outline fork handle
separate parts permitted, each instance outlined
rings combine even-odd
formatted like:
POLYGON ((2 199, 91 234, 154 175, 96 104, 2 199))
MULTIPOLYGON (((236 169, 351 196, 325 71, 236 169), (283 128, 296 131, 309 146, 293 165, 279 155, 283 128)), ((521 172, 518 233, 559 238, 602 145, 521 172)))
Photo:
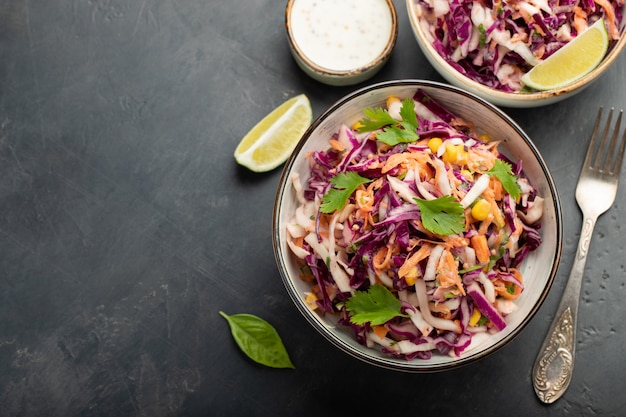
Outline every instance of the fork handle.
POLYGON ((554 402, 564 394, 572 378, 574 366, 578 307, 583 275, 589 246, 597 217, 584 216, 581 234, 572 268, 558 308, 533 366, 532 379, 535 392, 541 401, 548 404, 554 402))

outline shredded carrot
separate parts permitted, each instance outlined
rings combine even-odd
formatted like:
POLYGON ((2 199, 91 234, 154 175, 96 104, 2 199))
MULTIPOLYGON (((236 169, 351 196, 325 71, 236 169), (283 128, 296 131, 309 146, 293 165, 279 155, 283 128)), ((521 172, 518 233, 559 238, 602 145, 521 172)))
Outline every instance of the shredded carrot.
POLYGON ((489 249, 486 237, 484 234, 478 234, 473 236, 470 240, 471 241, 471 245, 475 252, 479 263, 484 264, 489 262, 490 258, 490 249, 489 249))
POLYGON ((365 189, 358 189, 355 193, 355 200, 359 210, 366 212, 371 212, 373 209, 374 197, 373 190, 365 189))
POLYGON ((487 232, 489 227, 492 223, 494 219, 493 213, 492 215, 490 212, 486 219, 482 221, 477 231, 479 235, 485 235, 487 232))
POLYGON ((487 199, 489 203, 490 203, 492 207, 491 214, 493 214, 493 220, 497 226, 501 228, 505 226, 505 221, 501 211, 495 199, 487 199))
POLYGON ((607 25, 607 29, 610 39, 615 40, 620 37, 620 32, 617 23, 615 11, 611 3, 607 0, 594 0, 595 3, 600 6, 604 10, 605 14, 605 21, 607 25))
POLYGON ((443 237, 444 243, 450 248, 460 248, 467 247, 470 243, 468 239, 464 237, 457 235, 449 235, 443 237))
POLYGON ((339 151, 343 151, 345 150, 345 146, 339 142, 336 138, 335 140, 334 138, 329 140, 332 149, 339 151))
POLYGON ((438 279, 442 287, 449 287, 456 286, 461 294, 465 295, 465 291, 459 274, 456 260, 450 251, 446 249, 443 253, 439 260, 438 267, 438 279))
MULTIPOLYGON (((499 278, 494 281, 494 288, 497 294, 505 299, 514 300, 518 298, 522 292, 523 288, 519 286, 509 282, 505 282, 499 278), (512 284, 514 288, 512 293, 508 290, 512 284)), ((510 268, 509 272, 514 275, 517 280, 523 285, 523 278, 521 273, 518 269, 514 268, 510 268)))
POLYGON ((422 152, 408 152, 404 153, 397 153, 392 155, 388 157, 381 169, 381 173, 386 173, 402 164, 404 170, 418 166, 421 168, 425 167, 428 161, 427 156, 422 152))
POLYGON ((504 189, 501 182, 492 176, 490 179, 489 189, 490 187, 493 191, 493 198, 497 201, 501 201, 503 197, 504 193, 504 189))
POLYGON ((383 325, 375 325, 377 326, 372 326, 372 330, 376 335, 377 336, 382 339, 385 338, 388 333, 388 329, 383 325))
POLYGON ((482 147, 473 147, 468 150, 469 156, 468 168, 473 171, 482 170, 487 171, 493 167, 498 156, 497 146, 498 142, 494 141, 489 143, 482 147))
POLYGON ((496 248, 499 247, 504 237, 504 233, 503 229, 500 229, 495 237, 495 239, 492 243, 492 247, 496 248))
POLYGON ((299 278, 306 282, 313 282, 315 281, 315 277, 311 273, 307 272, 301 272, 303 273, 299 274, 299 278))
POLYGON ((414 266, 415 267, 422 260, 429 256, 432 250, 432 246, 428 244, 424 244, 419 249, 406 259, 402 266, 398 269, 398 276, 402 278, 408 274, 414 266))
POLYGON ((448 319, 452 319, 454 316, 450 307, 445 304, 441 303, 431 303, 433 302, 429 303, 429 309, 433 312, 437 313, 441 318, 448 319))
POLYGON ((537 33, 543 37, 547 36, 546 35, 545 31, 543 29, 540 25, 536 24, 535 24, 533 25, 532 26, 533 30, 537 33))
POLYGON ((518 298, 522 292, 522 288, 514 284, 509 283, 505 283, 504 281, 498 279, 494 281, 494 289, 497 295, 510 300, 514 300, 518 298), (507 285, 513 285, 514 288, 513 293, 509 292, 507 285))
POLYGON ((389 267, 391 258, 393 252, 388 245, 380 248, 374 256, 372 262, 373 260, 373 265, 377 272, 381 270, 385 269, 389 267))
POLYGON ((587 14, 580 6, 576 6, 573 8, 574 16, 572 25, 576 31, 577 34, 579 35, 586 30, 588 26, 587 19, 587 14))

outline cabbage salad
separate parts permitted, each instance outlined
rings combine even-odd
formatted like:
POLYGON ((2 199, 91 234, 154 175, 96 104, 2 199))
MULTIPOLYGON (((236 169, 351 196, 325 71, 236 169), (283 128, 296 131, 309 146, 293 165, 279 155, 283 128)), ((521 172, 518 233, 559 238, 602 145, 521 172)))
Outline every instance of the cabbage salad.
POLYGON ((619 37, 622 29, 621 25, 624 8, 624 0, 523 0, 515 1, 491 0, 482 2, 469 0, 415 0, 417 13, 423 30, 438 53, 455 69, 471 79, 489 87, 506 92, 531 91, 520 82, 522 76, 541 61, 547 58, 600 18, 604 18, 611 46, 619 37))
POLYGON ((541 244, 540 227, 544 201, 523 174, 521 161, 512 162, 498 151, 498 139, 477 134, 472 125, 451 113, 419 89, 414 96, 402 100, 390 96, 384 108, 364 109, 364 117, 353 126, 343 125, 328 141, 328 148, 307 154, 311 175, 305 180, 295 173, 290 179, 299 203, 294 215, 286 226, 289 246, 301 266, 301 278, 311 283, 311 290, 305 294, 307 305, 321 314, 337 314, 339 324, 352 328, 359 343, 405 359, 429 358, 434 354, 459 356, 477 334, 488 335, 505 329, 507 315, 517 309, 516 300, 524 290, 524 280, 518 267, 527 255, 541 244))

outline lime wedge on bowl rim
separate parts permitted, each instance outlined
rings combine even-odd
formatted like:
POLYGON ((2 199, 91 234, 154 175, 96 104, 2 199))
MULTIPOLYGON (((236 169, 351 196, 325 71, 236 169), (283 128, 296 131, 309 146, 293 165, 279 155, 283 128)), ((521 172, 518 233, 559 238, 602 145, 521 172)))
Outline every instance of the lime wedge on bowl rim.
POLYGON ((237 163, 255 172, 268 172, 286 161, 295 148, 298 142, 312 121, 312 109, 308 97, 303 93, 287 100, 272 111, 254 126, 241 140, 234 152, 234 157, 237 163))
POLYGON ((604 19, 602 17, 575 38, 552 55, 534 67, 520 79, 526 86, 540 91, 560 88, 573 82, 587 74, 599 65, 607 53, 609 41, 604 19))

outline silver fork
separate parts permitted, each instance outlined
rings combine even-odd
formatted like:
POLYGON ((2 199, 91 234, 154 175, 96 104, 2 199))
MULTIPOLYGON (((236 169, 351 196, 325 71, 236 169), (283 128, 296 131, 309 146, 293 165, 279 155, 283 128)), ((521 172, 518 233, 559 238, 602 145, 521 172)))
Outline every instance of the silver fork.
POLYGON ((626 130, 619 144, 619 152, 616 149, 623 111, 620 110, 609 142, 608 140, 613 110, 611 109, 601 135, 599 134, 602 112, 600 107, 589 146, 576 188, 576 200, 583 214, 582 230, 572 269, 559 305, 548 332, 533 366, 532 377, 535 392, 540 400, 546 403, 552 403, 562 396, 571 381, 574 367, 578 306, 585 263, 593 231, 598 217, 611 207, 617 194, 619 176, 626 143, 626 130))

